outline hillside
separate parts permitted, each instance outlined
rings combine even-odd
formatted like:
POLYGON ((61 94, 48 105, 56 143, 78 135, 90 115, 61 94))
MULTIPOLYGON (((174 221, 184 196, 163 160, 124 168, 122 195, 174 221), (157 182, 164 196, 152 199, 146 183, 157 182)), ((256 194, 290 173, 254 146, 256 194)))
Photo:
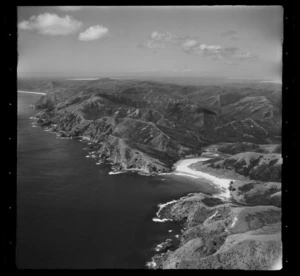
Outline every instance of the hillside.
POLYGON ((93 151, 93 156, 100 161, 111 162, 113 171, 137 170, 144 173, 153 174, 171 171, 175 162, 188 156, 197 156, 202 155, 211 159, 191 164, 191 169, 208 173, 220 178, 232 179, 229 189, 230 199, 225 200, 221 198, 202 194, 190 194, 178 200, 162 205, 157 213, 159 220, 172 220, 183 224, 182 232, 176 241, 169 239, 157 247, 157 253, 150 264, 150 268, 179 269, 239 269, 262 270, 274 269, 281 259, 282 248, 281 237, 281 169, 282 162, 281 149, 281 99, 280 90, 273 86, 269 90, 267 86, 215 85, 180 85, 150 81, 118 80, 106 78, 92 81, 45 81, 19 82, 20 88, 48 93, 36 103, 38 122, 65 137, 76 137, 88 141, 93 151))
POLYGON ((280 153, 281 149, 280 145, 273 144, 257 144, 245 142, 237 143, 219 143, 204 148, 204 155, 210 159, 192 163, 188 168, 198 171, 208 173, 222 179, 230 179, 228 198, 194 193, 160 206, 156 215, 158 220, 168 220, 180 222, 183 226, 179 244, 176 240, 169 239, 159 249, 148 265, 154 269, 230 269, 253 270, 268 270, 279 269, 282 260, 281 221, 281 170, 282 158, 280 153), (246 150, 252 150, 252 152, 243 152, 246 150))
POLYGON ((183 223, 183 228, 178 247, 169 239, 167 246, 160 247, 159 251, 153 258, 149 266, 154 269, 230 269, 253 270, 271 270, 280 267, 282 255, 281 228, 281 207, 277 205, 281 200, 281 185, 277 183, 270 183, 267 187, 262 183, 235 182, 231 189, 231 193, 236 203, 229 203, 218 198, 202 194, 191 194, 178 200, 165 205, 156 215, 161 219, 166 219, 183 223))
MULTIPOLYGON (((242 152, 223 159, 216 158, 204 162, 204 165, 216 169, 224 169, 229 170, 244 176, 248 177, 253 180, 281 182, 281 172, 282 158, 281 154, 277 153, 268 153, 246 152, 242 152)), ((193 168, 197 169, 197 164, 193 164, 193 168)))
POLYGON ((65 136, 84 136, 90 138, 96 147, 99 157, 111 159, 123 169, 132 168, 142 169, 146 172, 169 171, 173 162, 190 154, 200 154, 203 146, 216 142, 251 142, 268 143, 279 138, 281 129, 280 94, 278 90, 259 85, 254 88, 234 86, 181 85, 151 81, 121 80, 105 78, 91 81, 51 80, 22 80, 18 81, 19 89, 46 92, 48 96, 44 96, 36 104, 36 108, 42 110, 38 115, 40 123, 46 125, 56 125, 54 129, 65 136))
POLYGON ((224 145, 220 145, 218 148, 218 151, 227 154, 232 154, 230 155, 237 154, 243 152, 250 152, 269 153, 281 153, 281 144, 269 144, 261 145, 253 143, 247 142, 240 142, 238 143, 228 143, 224 145))

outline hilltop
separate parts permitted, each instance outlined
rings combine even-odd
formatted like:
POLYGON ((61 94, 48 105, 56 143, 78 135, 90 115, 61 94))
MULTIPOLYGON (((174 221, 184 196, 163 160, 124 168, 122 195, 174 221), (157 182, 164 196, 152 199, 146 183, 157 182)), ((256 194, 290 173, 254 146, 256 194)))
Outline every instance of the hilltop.
POLYGON ((229 197, 206 195, 202 193, 193 193, 179 199, 162 205, 157 213, 157 220, 170 220, 180 222, 183 226, 179 241, 168 239, 159 249, 148 265, 154 269, 230 269, 253 270, 269 270, 278 269, 282 263, 281 216, 281 170, 282 156, 278 153, 281 145, 263 145, 242 142, 244 143, 223 143, 207 147, 206 154, 210 151, 210 156, 218 156, 207 160, 199 161, 189 166, 191 170, 204 172, 222 179, 231 179, 229 187, 229 197), (251 152, 240 152, 245 149, 254 151, 251 152))
POLYGON ((36 103, 36 108, 42 110, 39 114, 39 122, 45 125, 56 125, 53 129, 65 136, 83 136, 91 139, 95 146, 100 158, 109 160, 116 164, 119 169, 141 169, 147 172, 156 172, 169 171, 173 163, 177 160, 191 154, 200 155, 203 146, 218 142, 236 142, 271 143, 280 139, 281 125, 281 95, 278 89, 258 84, 253 87, 229 84, 223 85, 182 85, 152 81, 134 80, 119 80, 108 78, 86 81, 58 80, 54 81, 44 80, 20 80, 18 84, 20 89, 32 90, 48 93, 36 103))
POLYGON ((89 81, 30 81, 19 83, 19 88, 48 93, 36 103, 38 122, 65 137, 80 137, 90 142, 94 155, 98 160, 111 162, 114 171, 137 170, 144 173, 153 174, 172 171, 175 162, 189 156, 206 156, 210 159, 194 163, 188 168, 222 178, 231 179, 228 191, 230 196, 226 199, 200 193, 190 194, 182 198, 163 205, 156 214, 160 220, 171 220, 183 223, 183 229, 176 246, 170 238, 159 247, 159 253, 154 256, 151 263, 151 268, 208 269, 272 269, 280 260, 282 251, 281 236, 281 93, 277 86, 255 85, 182 85, 150 81, 103 79, 89 81))

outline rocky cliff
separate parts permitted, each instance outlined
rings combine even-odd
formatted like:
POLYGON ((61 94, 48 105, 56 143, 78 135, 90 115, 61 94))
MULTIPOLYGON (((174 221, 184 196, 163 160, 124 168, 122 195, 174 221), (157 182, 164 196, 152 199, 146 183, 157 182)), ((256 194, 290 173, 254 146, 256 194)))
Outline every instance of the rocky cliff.
POLYGON ((201 194, 193 194, 180 199, 172 203, 161 209, 158 215, 160 219, 167 219, 180 222, 184 224, 180 239, 180 243, 177 249, 160 250, 159 254, 155 255, 150 266, 155 269, 231 269, 254 270, 271 270, 276 268, 281 262, 282 254, 281 231, 281 209, 276 206, 280 201, 280 186, 270 184, 268 188, 264 189, 256 188, 260 185, 256 183, 249 187, 249 183, 239 183, 238 188, 232 187, 232 194, 236 203, 229 203, 217 198, 201 194), (239 195, 243 190, 247 190, 247 194, 239 195), (235 192, 237 188, 239 192, 235 192))
POLYGON ((56 125, 55 130, 67 136, 87 136, 97 148, 98 155, 108 158, 110 154, 115 157, 110 159, 117 163, 123 168, 135 168, 134 160, 144 160, 136 168, 143 168, 146 172, 169 171, 173 162, 190 154, 200 154, 203 146, 216 142, 222 141, 233 142, 269 142, 279 138, 281 129, 280 90, 263 86, 258 86, 254 88, 229 86, 205 86, 179 85, 150 81, 120 80, 105 78, 91 81, 18 81, 19 88, 23 89, 46 92, 47 96, 42 97, 36 104, 36 108, 43 110, 38 114, 39 122, 45 125, 56 125))
POLYGON ((161 220, 170 220, 180 222, 183 226, 179 245, 175 247, 174 242, 170 239, 167 247, 160 248, 159 253, 154 256, 149 266, 154 269, 230 269, 253 270, 266 270, 279 269, 282 264, 281 217, 281 156, 278 152, 280 148, 278 145, 263 145, 247 143, 224 143, 220 145, 212 145, 208 148, 215 151, 211 156, 218 155, 218 157, 192 164, 190 168, 215 175, 219 177, 232 179, 229 188, 231 198, 225 199, 221 197, 195 193, 161 206, 156 216, 161 220), (239 152, 246 149, 252 149, 258 152, 239 152), (228 155, 229 151, 234 155, 228 155), (223 156, 221 151, 226 152, 223 156))
POLYGON ((277 268, 281 260, 281 166, 282 162, 280 140, 281 130, 281 89, 275 86, 255 85, 193 86, 162 83, 150 81, 120 80, 106 78, 92 81, 41 81, 19 82, 19 89, 47 92, 47 96, 42 97, 35 105, 40 111, 37 116, 39 123, 52 129, 62 136, 80 137, 90 142, 95 157, 112 163, 115 170, 136 170, 152 174, 170 171, 175 161, 190 155, 197 156, 204 152, 206 146, 221 142, 224 144, 215 147, 214 158, 204 162, 192 164, 191 168, 208 172, 215 171, 236 177, 230 186, 230 200, 202 194, 192 194, 164 206, 157 214, 162 219, 177 221, 184 224, 179 244, 174 245, 172 241, 168 240, 158 248, 159 253, 153 257, 152 268, 179 269, 238 269, 265 270, 277 268))

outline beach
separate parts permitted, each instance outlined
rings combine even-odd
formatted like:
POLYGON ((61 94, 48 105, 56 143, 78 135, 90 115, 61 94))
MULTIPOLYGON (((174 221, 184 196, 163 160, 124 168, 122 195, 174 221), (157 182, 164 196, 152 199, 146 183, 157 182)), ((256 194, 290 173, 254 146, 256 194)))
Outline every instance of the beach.
POLYGON ((31 94, 44 95, 48 95, 46 93, 40 92, 26 91, 18 90, 18 93, 24 93, 31 94))
POLYGON ((211 181, 214 185, 215 187, 220 189, 220 193, 218 196, 226 198, 230 198, 230 192, 229 190, 230 182, 235 180, 229 179, 216 177, 216 176, 200 171, 191 169, 190 166, 191 165, 197 162, 202 161, 206 161, 212 158, 197 157, 199 158, 192 158, 180 160, 174 164, 175 168, 173 174, 195 178, 199 178, 204 179, 211 181))

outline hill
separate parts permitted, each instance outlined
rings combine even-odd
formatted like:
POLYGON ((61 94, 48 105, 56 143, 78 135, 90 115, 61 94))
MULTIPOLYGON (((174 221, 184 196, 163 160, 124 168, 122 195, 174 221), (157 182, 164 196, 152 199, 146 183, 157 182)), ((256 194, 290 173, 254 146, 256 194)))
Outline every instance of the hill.
POLYGON ((91 139, 96 146, 100 157, 109 158, 113 155, 113 160, 124 169, 131 167, 142 169, 148 172, 169 171, 173 162, 190 154, 200 154, 203 146, 220 141, 225 142, 235 142, 270 143, 280 137, 281 127, 280 96, 279 90, 269 89, 265 86, 243 87, 231 85, 181 85, 151 81, 135 80, 119 80, 108 78, 86 81, 58 80, 22 80, 18 82, 19 89, 39 91, 48 93, 36 103, 36 108, 41 110, 38 116, 39 122, 45 125, 56 125, 54 129, 66 136, 85 136, 91 139), (142 160, 137 166, 135 159, 142 160))

